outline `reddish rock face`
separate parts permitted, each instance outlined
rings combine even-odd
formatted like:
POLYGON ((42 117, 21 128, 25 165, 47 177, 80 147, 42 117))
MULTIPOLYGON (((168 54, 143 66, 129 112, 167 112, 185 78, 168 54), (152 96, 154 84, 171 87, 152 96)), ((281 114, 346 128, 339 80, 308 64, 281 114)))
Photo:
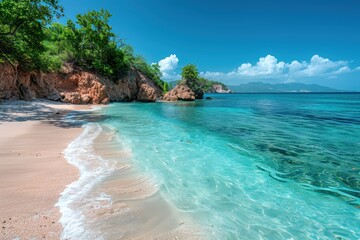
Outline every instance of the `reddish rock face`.
POLYGON ((137 100, 141 101, 150 102, 154 102, 159 98, 162 96, 162 90, 157 87, 154 82, 150 81, 140 72, 137 72, 137 80, 138 78, 137 85, 139 90, 137 94, 137 100))
POLYGON ((112 101, 131 101, 135 100, 144 101, 155 101, 162 96, 162 91, 149 79, 136 69, 130 69, 129 74, 115 83, 107 79, 86 71, 76 71, 66 63, 59 73, 48 73, 44 74, 39 72, 20 72, 16 73, 12 66, 4 64, 0 64, 0 99, 20 99, 29 100, 37 98, 44 98, 57 101, 60 100, 67 103, 80 104, 106 104, 112 101))
POLYGON ((74 84, 78 87, 76 89, 79 95, 78 97, 74 96, 73 100, 71 99, 70 98, 70 103, 78 103, 79 101, 83 104, 86 103, 99 104, 103 102, 108 96, 105 85, 101 83, 99 77, 91 73, 85 72, 79 72, 74 74, 70 74, 66 81, 70 81, 75 83, 74 84))
POLYGON ((17 70, 8 64, 0 64, 0 99, 14 99, 31 100, 35 98, 47 98, 51 100, 59 100, 60 96, 58 92, 52 84, 48 82, 44 77, 44 75, 38 72, 25 72, 17 70))
POLYGON ((115 83, 107 79, 101 79, 102 83, 108 88, 106 90, 111 101, 132 101, 136 100, 146 102, 154 102, 162 96, 162 91, 154 82, 150 80, 143 74, 139 71, 135 69, 131 69, 125 78, 120 79, 115 83))
POLYGON ((188 86, 184 85, 177 85, 176 87, 168 92, 164 95, 163 100, 168 101, 176 101, 180 100, 187 101, 194 101, 195 99, 195 95, 194 93, 188 86))
POLYGON ((11 65, 6 64, 2 64, 1 66, 0 64, 0 99, 18 99, 19 97, 19 91, 16 85, 15 74, 15 72, 11 65))

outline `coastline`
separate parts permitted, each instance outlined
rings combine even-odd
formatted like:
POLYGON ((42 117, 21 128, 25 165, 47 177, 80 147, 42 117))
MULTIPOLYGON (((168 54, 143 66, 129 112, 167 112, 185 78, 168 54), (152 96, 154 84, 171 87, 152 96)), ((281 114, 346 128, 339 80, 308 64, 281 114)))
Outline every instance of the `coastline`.
POLYGON ((1 239, 85 239, 101 237, 112 239, 120 237, 124 239, 145 239, 149 238, 164 239, 174 238, 181 239, 204 239, 200 229, 166 200, 158 190, 157 184, 134 168, 129 160, 129 149, 122 149, 115 130, 98 124, 104 116, 93 114, 92 105, 75 105, 45 101, 26 102, 22 101, 11 101, 0 105, 0 160, 0 205, 1 239))
MULTIPOLYGON (((356 182, 345 182, 336 177, 351 179, 356 177, 358 153, 353 151, 355 155, 346 155, 349 149, 356 149, 358 129, 357 111, 351 102, 359 96, 315 97, 299 105, 301 95, 267 95, 272 111, 263 111, 263 102, 255 103, 264 97, 254 97, 254 102, 241 95, 229 95, 229 98, 219 98, 214 101, 206 101, 206 109, 185 108, 174 104, 115 103, 99 111, 69 112, 62 110, 62 103, 50 108, 48 103, 37 102, 9 104, 9 108, 1 108, 0 119, 6 122, 1 128, 0 146, 17 146, 23 138, 30 138, 30 145, 34 144, 35 135, 44 128, 60 128, 60 135, 77 128, 80 132, 63 145, 63 155, 68 162, 77 166, 79 170, 68 174, 72 179, 62 185, 52 203, 47 205, 56 211, 52 204, 60 204, 60 209, 67 211, 66 217, 62 220, 51 214, 42 214, 40 218, 34 215, 16 222, 18 234, 29 234, 29 227, 24 228, 25 220, 35 221, 34 230, 44 233, 47 239, 181 239, 210 239, 265 238, 272 236, 280 239, 295 236, 302 239, 315 235, 327 240, 336 237, 358 238, 359 226, 355 224, 359 218, 356 182), (343 161, 324 162, 329 156, 329 144, 338 151, 337 157, 343 161), (307 183, 301 179, 302 173, 308 174, 310 180, 329 179, 321 182, 322 186, 307 183), (54 217, 62 223, 62 233, 53 226, 47 226, 54 221, 47 216, 54 217), (289 103, 294 103, 289 110, 299 115, 291 115, 280 112, 289 103), (300 131, 307 140, 287 141, 300 131), (237 126, 242 130, 234 135, 233 119, 242 119, 237 126), (347 141, 338 142, 338 146, 331 145, 340 136, 348 136, 347 141), (205 126, 203 120, 205 115, 215 118, 205 126), (334 125, 340 133, 326 139, 322 136, 331 136, 334 125), (282 164, 284 157, 290 161, 278 168, 275 164, 282 164), (308 159, 314 159, 315 165, 308 165, 308 159), (24 132, 32 132, 34 136, 28 137, 24 132), (334 182, 343 188, 333 188, 334 182), (304 231, 297 231, 305 224, 304 231), (283 132, 274 132, 275 127, 283 132), (324 168, 330 173, 319 171, 324 168), (245 140, 238 142, 239 136, 245 140), (319 154, 319 150, 327 154, 319 154)), ((43 134, 41 146, 51 146, 48 132, 43 134)), ((37 167, 27 166, 26 175, 43 168, 41 162, 37 167)), ((27 200, 16 204, 25 209, 24 205, 36 200, 23 196, 27 200)), ((0 220, 4 221, 2 211, 5 205, 0 205, 0 220)), ((9 200, 9 206, 14 213, 17 209, 9 200)), ((5 153, 0 151, 0 165, 5 153)), ((14 162, 18 168, 24 165, 20 162, 14 162)), ((38 158, 35 153, 31 160, 38 158)), ((63 106, 71 109, 72 105, 63 106)), ((38 240, 42 235, 35 235, 38 240)))
POLYGON ((56 205, 60 207, 61 216, 60 221, 64 228, 61 238, 66 239, 197 239, 204 239, 200 228, 174 206, 162 195, 156 182, 144 172, 139 171, 132 161, 132 151, 120 140, 117 131, 111 127, 100 124, 96 122, 92 122, 83 125, 83 132, 64 149, 64 155, 68 162, 76 166, 80 172, 79 178, 66 187, 56 205))
POLYGON ((17 101, 13 102, 6 102, 0 105, 1 114, 0 121, 0 185, 1 239, 8 239, 20 238, 25 239, 39 238, 54 239, 59 239, 63 228, 59 222, 60 216, 59 209, 55 205, 66 186, 77 179, 79 175, 78 169, 67 162, 63 155, 63 151, 69 143, 81 133, 82 129, 77 126, 73 126, 63 121, 64 116, 71 111, 88 109, 90 106, 81 106, 43 102, 28 102, 17 101))

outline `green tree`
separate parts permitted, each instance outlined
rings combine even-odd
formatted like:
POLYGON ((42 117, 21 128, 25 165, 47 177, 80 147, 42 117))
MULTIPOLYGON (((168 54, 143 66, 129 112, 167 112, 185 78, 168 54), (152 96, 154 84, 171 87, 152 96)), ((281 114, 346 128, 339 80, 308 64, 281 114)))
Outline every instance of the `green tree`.
POLYGON ((201 87, 204 92, 211 92, 213 89, 213 85, 221 85, 224 90, 228 90, 227 86, 226 85, 222 83, 217 81, 213 81, 206 79, 203 77, 199 77, 199 79, 198 80, 201 87))
POLYGON ((162 74, 160 70, 160 66, 157 64, 153 64, 149 65, 143 57, 135 54, 133 49, 130 45, 124 44, 123 43, 122 48, 121 48, 124 54, 124 60, 127 65, 136 69, 143 73, 143 74, 154 82, 159 88, 163 90, 163 92, 167 92, 169 88, 165 89, 164 86, 164 82, 165 81, 161 80, 162 74))
POLYGON ((63 10, 62 6, 59 4, 58 0, 2 0, 0 3, 0 36, 13 37, 19 32, 17 31, 24 31, 21 33, 39 34, 33 30, 40 30, 39 32, 42 32, 43 27, 50 23, 54 16, 58 17, 62 16, 63 10))
POLYGON ((204 94, 201 84, 199 80, 199 73, 197 68, 196 65, 192 64, 188 64, 182 68, 182 74, 181 72, 182 79, 181 84, 184 84, 188 86, 195 94, 195 98, 200 99, 202 99, 204 94))
POLYGON ((51 22, 54 17, 59 17, 62 15, 63 9, 57 0, 2 0, 0 3, 0 60, 9 62, 14 68, 20 64, 22 68, 35 69, 39 69, 46 68, 47 61, 42 58, 42 54, 46 49, 42 42, 46 38, 45 31, 46 28, 51 22))
POLYGON ((52 23, 53 18, 62 16, 63 9, 58 0, 0 0, 0 63, 7 62, 11 64, 17 72, 18 65, 25 70, 36 70, 51 71, 58 70, 65 61, 69 61, 84 69, 94 71, 113 80, 117 80, 126 74, 131 67, 139 70, 163 90, 169 87, 161 80, 162 75, 158 65, 151 65, 147 63, 145 59, 138 55, 135 55, 131 46, 124 44, 112 31, 112 27, 108 24, 111 15, 107 10, 91 11, 84 14, 80 14, 76 16, 76 21, 69 20, 66 25, 56 23, 52 23))
POLYGON ((196 65, 192 64, 188 64, 182 68, 182 74, 181 72, 182 80, 185 82, 190 84, 198 79, 199 73, 197 68, 196 65))
POLYGON ((69 29, 67 37, 74 53, 74 60, 76 64, 87 69, 96 71, 115 80, 117 79, 127 72, 128 67, 125 61, 125 56, 123 51, 119 48, 118 44, 119 40, 113 32, 111 27, 108 23, 111 14, 106 10, 101 9, 100 11, 91 11, 84 14, 83 15, 79 14, 76 17, 76 23, 70 20, 67 23, 67 28, 69 29))
POLYGON ((169 86, 168 82, 165 82, 164 80, 163 90, 165 93, 168 92, 170 87, 169 86))
POLYGON ((71 30, 66 26, 59 23, 54 23, 47 29, 46 30, 46 34, 47 36, 45 42, 44 40, 44 45, 48 46, 47 50, 47 54, 52 56, 56 56, 61 64, 64 62, 69 61, 74 61, 75 57, 75 54, 73 50, 68 36, 72 34, 71 30))

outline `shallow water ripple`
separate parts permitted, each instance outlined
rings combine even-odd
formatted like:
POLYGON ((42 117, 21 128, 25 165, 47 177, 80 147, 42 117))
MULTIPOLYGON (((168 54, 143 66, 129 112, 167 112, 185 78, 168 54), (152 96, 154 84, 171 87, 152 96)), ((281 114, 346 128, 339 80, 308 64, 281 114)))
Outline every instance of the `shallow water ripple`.
POLYGON ((145 173, 154 176, 160 191, 176 208, 185 213, 205 228, 210 238, 219 239, 360 239, 360 94, 234 94, 232 95, 212 95, 212 101, 198 101, 194 103, 124 104, 112 104, 104 113, 113 117, 104 122, 116 128, 127 141, 128 146, 132 149, 132 162, 145 173))

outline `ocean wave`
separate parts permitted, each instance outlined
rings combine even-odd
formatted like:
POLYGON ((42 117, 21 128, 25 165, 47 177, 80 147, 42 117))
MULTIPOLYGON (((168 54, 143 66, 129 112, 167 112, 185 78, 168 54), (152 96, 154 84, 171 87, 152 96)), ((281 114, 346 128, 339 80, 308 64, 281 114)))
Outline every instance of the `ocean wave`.
POLYGON ((101 194, 93 199, 94 201, 88 198, 88 194, 93 187, 107 176, 114 172, 113 163, 95 154, 93 146, 95 139, 99 136, 102 131, 102 127, 96 123, 88 123, 83 126, 84 130, 81 135, 68 145, 68 146, 64 151, 64 155, 67 161, 78 168, 80 172, 80 176, 78 180, 70 184, 66 188, 61 194, 61 196, 56 204, 60 209, 61 216, 60 221, 63 227, 62 239, 87 239, 97 234, 91 232, 91 230, 85 226, 85 219, 86 219, 84 210, 88 205, 89 203, 94 205, 93 208, 106 207, 111 206, 112 202, 110 196, 101 194), (83 201, 87 201, 86 205, 83 201))

